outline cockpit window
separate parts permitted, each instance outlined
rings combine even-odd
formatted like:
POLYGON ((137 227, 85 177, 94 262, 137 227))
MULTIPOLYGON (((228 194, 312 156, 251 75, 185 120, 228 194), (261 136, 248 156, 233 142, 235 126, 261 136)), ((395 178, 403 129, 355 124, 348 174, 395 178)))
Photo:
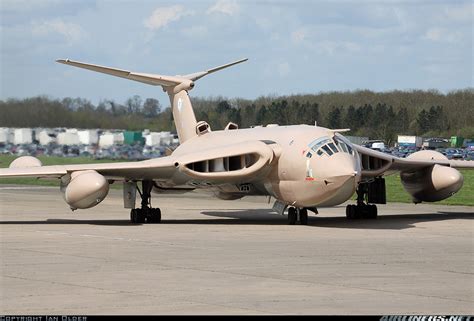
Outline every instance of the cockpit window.
POLYGON ((330 156, 334 153, 329 149, 330 148, 326 145, 322 146, 322 149, 330 156))
POLYGON ((311 149, 306 156, 306 157, 310 158, 311 153, 315 153, 319 156, 325 155, 330 156, 334 154, 339 152, 348 153, 354 156, 354 151, 351 147, 349 143, 345 141, 346 140, 337 136, 334 136, 332 139, 328 137, 321 137, 315 140, 308 145, 311 149))
POLYGON ((335 153, 339 152, 339 150, 335 147, 334 142, 333 144, 332 142, 328 144, 329 148, 335 153))
POLYGON ((344 143, 339 143, 339 142, 336 138, 335 143, 342 151, 343 152, 349 153, 347 149, 347 145, 344 143))
POLYGON ((321 146, 331 141, 328 137, 321 137, 312 142, 309 146, 312 150, 316 152, 321 146))

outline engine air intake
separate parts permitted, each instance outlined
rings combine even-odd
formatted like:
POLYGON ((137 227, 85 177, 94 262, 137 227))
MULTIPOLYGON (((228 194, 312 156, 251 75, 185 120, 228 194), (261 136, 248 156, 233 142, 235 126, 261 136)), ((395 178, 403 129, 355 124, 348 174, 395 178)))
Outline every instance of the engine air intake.
POLYGON ((259 158, 259 154, 242 154, 244 155, 239 155, 206 160, 190 163, 185 165, 188 169, 193 171, 203 173, 226 172, 234 171, 243 169, 248 168, 255 164, 259 158))

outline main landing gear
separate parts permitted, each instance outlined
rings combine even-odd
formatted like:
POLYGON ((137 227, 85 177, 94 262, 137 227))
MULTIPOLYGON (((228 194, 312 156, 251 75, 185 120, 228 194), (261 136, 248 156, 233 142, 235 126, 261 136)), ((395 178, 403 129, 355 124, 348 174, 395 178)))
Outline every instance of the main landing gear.
POLYGON ((368 184, 360 184, 356 191, 357 195, 357 205, 346 205, 346 217, 349 219, 358 219, 362 218, 371 219, 376 219, 378 214, 376 205, 372 204, 367 204, 365 201, 365 197, 368 192, 368 187, 367 189, 368 184))
POLYGON ((142 200, 141 203, 141 208, 132 209, 130 213, 131 222, 134 223, 161 223, 161 210, 158 208, 151 208, 151 193, 153 186, 153 181, 142 181, 142 192, 137 188, 142 200))
POLYGON ((301 208, 289 207, 288 210, 288 224, 291 225, 295 225, 297 221, 298 222, 302 225, 307 225, 308 223, 308 212, 306 208, 301 208))

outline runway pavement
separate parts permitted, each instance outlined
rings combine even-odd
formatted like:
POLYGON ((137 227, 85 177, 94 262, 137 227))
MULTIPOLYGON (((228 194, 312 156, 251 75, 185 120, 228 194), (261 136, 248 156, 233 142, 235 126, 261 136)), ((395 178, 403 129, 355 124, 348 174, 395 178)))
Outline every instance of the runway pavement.
POLYGON ((221 201, 201 192, 178 195, 154 195, 153 205, 162 208, 163 223, 159 224, 132 225, 129 221, 129 210, 123 209, 121 190, 112 190, 105 201, 93 209, 70 212, 57 188, 9 186, 2 185, 0 189, 0 314, 284 314, 474 314, 474 207, 430 205, 394 204, 379 206, 379 219, 347 221, 344 206, 321 210, 318 216, 310 215, 309 226, 287 225, 286 218, 272 212, 266 198, 246 198, 235 201, 221 201))

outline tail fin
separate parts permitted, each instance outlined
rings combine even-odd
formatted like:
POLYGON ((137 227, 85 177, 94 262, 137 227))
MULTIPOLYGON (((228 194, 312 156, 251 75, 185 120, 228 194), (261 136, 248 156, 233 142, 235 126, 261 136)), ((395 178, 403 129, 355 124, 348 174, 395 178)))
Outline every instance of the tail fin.
POLYGON ((182 76, 169 76, 154 74, 138 73, 125 70, 84 63, 66 59, 62 59, 57 62, 69 65, 115 76, 156 86, 162 86, 163 90, 167 92, 169 96, 172 108, 173 115, 180 143, 182 143, 197 135, 196 130, 197 123, 189 96, 188 91, 195 87, 193 82, 209 74, 248 60, 249 59, 243 59, 227 64, 199 72, 182 76))

